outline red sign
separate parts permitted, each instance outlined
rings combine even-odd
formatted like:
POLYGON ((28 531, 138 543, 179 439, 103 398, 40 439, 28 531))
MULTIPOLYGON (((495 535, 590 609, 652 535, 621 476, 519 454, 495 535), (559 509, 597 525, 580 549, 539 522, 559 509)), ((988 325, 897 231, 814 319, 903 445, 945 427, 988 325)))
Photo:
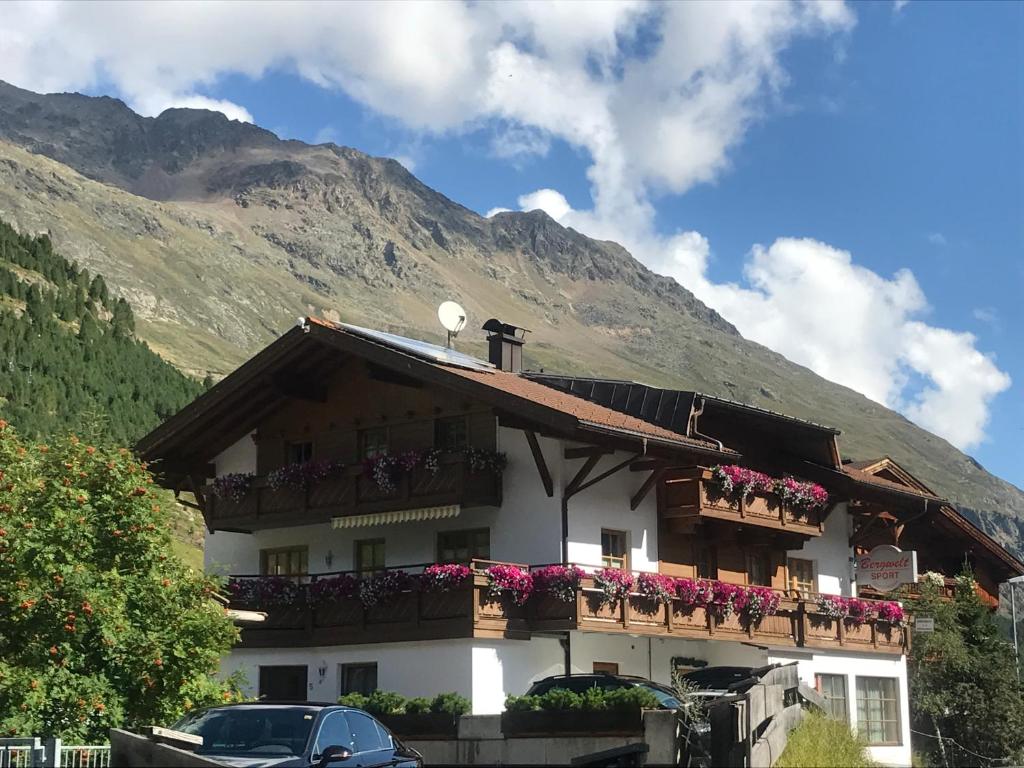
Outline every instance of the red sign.
POLYGON ((856 573, 858 585, 870 587, 880 591, 891 591, 902 585, 916 583, 917 577, 916 551, 905 552, 892 545, 878 545, 867 554, 856 556, 856 573))

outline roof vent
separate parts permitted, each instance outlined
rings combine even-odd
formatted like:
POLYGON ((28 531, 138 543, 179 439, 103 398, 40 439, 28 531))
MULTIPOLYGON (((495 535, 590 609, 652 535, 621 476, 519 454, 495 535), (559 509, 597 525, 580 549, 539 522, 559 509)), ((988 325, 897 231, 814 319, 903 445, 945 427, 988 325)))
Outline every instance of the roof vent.
POLYGON ((525 342, 525 334, 530 331, 502 322, 495 318, 491 318, 485 322, 482 328, 488 332, 489 360, 495 367, 501 370, 517 373, 522 370, 522 347, 525 342))

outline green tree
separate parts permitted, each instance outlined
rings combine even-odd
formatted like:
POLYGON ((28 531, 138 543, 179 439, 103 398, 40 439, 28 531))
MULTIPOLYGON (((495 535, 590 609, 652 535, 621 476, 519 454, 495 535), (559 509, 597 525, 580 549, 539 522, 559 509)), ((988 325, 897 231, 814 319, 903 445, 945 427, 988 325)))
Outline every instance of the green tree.
POLYGON ((979 597, 972 574, 966 567, 958 578, 955 599, 943 600, 938 585, 925 580, 921 602, 914 607, 914 615, 935 617, 934 633, 916 633, 908 663, 912 727, 919 733, 915 738, 915 750, 929 757, 932 764, 947 766, 974 766, 979 764, 979 757, 1013 761, 1017 765, 1024 757, 1024 690, 1018 680, 1013 648, 1001 635, 992 613, 979 597))
POLYGON ((220 682, 213 677, 220 658, 235 642, 238 631, 212 596, 216 583, 181 564, 171 547, 167 493, 156 489, 149 471, 126 450, 92 446, 72 436, 48 446, 25 444, 5 421, 0 423, 0 734, 56 736, 79 743, 105 739, 109 727, 169 723, 189 708, 238 697, 236 681, 220 682))

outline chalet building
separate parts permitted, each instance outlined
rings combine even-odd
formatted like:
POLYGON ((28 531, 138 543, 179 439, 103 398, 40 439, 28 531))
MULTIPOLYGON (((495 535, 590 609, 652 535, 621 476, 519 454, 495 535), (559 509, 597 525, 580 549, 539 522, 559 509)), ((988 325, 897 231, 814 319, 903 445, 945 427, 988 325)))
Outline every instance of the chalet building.
POLYGON ((244 671, 255 694, 329 701, 348 691, 394 690, 409 696, 455 690, 471 699, 474 713, 499 713, 507 694, 521 694, 539 677, 565 672, 611 671, 671 682, 673 674, 705 665, 757 665, 797 661, 802 680, 823 693, 833 711, 866 736, 874 759, 887 764, 911 764, 905 655, 911 632, 885 594, 859 594, 853 556, 883 542, 918 551, 918 569, 952 576, 968 560, 987 599, 997 600, 999 583, 1024 572, 1023 566, 891 459, 844 464, 834 429, 701 393, 660 389, 630 382, 522 371, 523 334, 516 328, 489 321, 490 362, 392 334, 310 318, 295 327, 141 441, 139 448, 169 488, 194 493, 207 525, 206 569, 229 577, 233 607, 266 612, 264 622, 243 624, 240 644, 224 662, 224 672, 244 671), (735 465, 758 471, 761 484, 747 494, 726 485, 735 465), (790 483, 803 496, 786 499, 783 486, 764 486, 765 476, 790 483), (580 572, 543 566, 578 564, 580 572))

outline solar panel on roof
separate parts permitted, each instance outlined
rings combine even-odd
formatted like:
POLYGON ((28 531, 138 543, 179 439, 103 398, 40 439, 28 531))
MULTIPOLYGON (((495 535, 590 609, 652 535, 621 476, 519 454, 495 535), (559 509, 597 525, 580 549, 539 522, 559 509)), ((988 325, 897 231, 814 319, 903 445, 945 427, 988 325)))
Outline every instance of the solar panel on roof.
POLYGON ((492 364, 455 350, 398 335, 347 324, 341 322, 341 327, 355 334, 429 361, 451 366, 480 371, 495 370, 492 364))

